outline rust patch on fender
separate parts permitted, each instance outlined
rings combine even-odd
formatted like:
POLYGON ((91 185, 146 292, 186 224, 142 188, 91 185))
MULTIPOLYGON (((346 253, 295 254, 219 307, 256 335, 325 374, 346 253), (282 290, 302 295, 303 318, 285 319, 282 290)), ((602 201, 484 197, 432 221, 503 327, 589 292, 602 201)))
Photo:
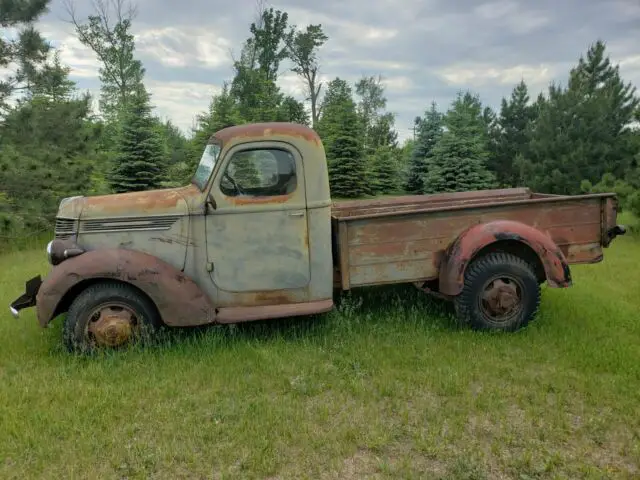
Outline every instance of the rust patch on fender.
POLYGON ((113 279, 132 284, 147 294, 155 304, 164 323, 170 326, 193 326, 211 323, 215 320, 215 310, 208 298, 195 282, 183 273, 167 263, 151 255, 136 251, 120 249, 102 249, 88 252, 67 260, 55 267, 45 279, 37 295, 37 313, 39 322, 43 327, 60 313, 60 302, 68 291, 82 281, 96 279, 113 279))
POLYGON ((499 220, 488 223, 472 226, 459 235, 447 250, 445 255, 441 262, 439 275, 441 292, 448 295, 457 295, 463 288, 465 270, 469 263, 481 249, 493 243, 506 240, 518 242, 531 248, 536 254, 542 263, 549 286, 559 288, 570 286, 572 282, 568 263, 561 249, 556 245, 552 239, 536 228, 517 221, 499 220))

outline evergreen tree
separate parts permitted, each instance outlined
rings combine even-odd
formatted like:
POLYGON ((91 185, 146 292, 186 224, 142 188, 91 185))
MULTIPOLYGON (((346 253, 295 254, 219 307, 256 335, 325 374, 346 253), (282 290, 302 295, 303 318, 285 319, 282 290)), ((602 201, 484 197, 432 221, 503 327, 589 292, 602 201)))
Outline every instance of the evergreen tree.
POLYGON ((605 173, 599 183, 593 185, 587 180, 583 180, 581 184, 581 193, 608 193, 612 192, 616 194, 619 202, 618 207, 618 212, 621 213, 626 209, 630 198, 635 192, 634 187, 622 179, 617 179, 612 173, 605 173))
POLYGON ((0 189, 3 193, 0 204, 1 230, 26 231, 51 227, 60 199, 73 195, 94 193, 99 190, 95 185, 96 166, 101 162, 98 142, 101 131, 91 121, 91 99, 88 95, 76 96, 75 85, 68 78, 68 68, 62 68, 58 62, 55 75, 48 76, 44 86, 29 85, 29 95, 21 99, 13 109, 8 112, 0 129, 0 189))
POLYGON ((220 93, 213 96, 207 112, 197 116, 197 128, 195 129, 192 141, 192 158, 195 166, 211 136, 218 131, 229 126, 238 125, 244 123, 241 117, 236 100, 230 93, 230 89, 228 84, 224 83, 220 93))
POLYGON ((447 129, 438 140, 427 161, 427 172, 424 178, 424 185, 425 193, 468 191, 492 188, 495 184, 495 178, 485 165, 489 155, 487 148, 487 124, 479 98, 468 93, 459 93, 445 117, 444 123, 447 129))
POLYGON ((443 116, 437 109, 437 104, 433 101, 430 108, 425 114, 425 118, 416 117, 416 124, 418 133, 408 165, 408 172, 405 186, 405 190, 410 193, 419 194, 425 193, 424 178, 427 172, 427 160, 431 156, 432 151, 442 134, 443 120, 443 116))
POLYGON ((141 86, 134 96, 130 97, 123 123, 118 147, 118 152, 110 179, 111 186, 115 192, 143 191, 160 187, 164 177, 163 152, 162 141, 154 127, 154 123, 150 113, 149 95, 141 86))
POLYGON ((375 194, 390 194, 398 191, 398 167, 396 159, 394 157, 394 150, 389 146, 380 146, 373 155, 372 164, 372 176, 374 180, 374 184, 373 189, 375 194))
POLYGON ((590 47, 585 58, 581 56, 577 66, 571 70, 567 89, 553 84, 549 89, 548 97, 540 106, 540 115, 531 130, 531 140, 525 167, 528 185, 537 190, 550 193, 569 194, 579 193, 582 180, 587 180, 592 184, 598 183, 605 173, 611 173, 617 178, 623 178, 628 171, 633 168, 633 160, 638 148, 634 147, 633 134, 629 127, 640 102, 635 95, 635 88, 630 84, 625 84, 620 77, 618 66, 613 66, 605 53, 605 44, 599 41, 590 47))
POLYGON ((368 189, 367 182, 367 167, 366 160, 362 153, 358 116, 355 103, 352 96, 352 91, 346 81, 337 78, 329 83, 323 102, 322 115, 319 121, 318 130, 324 142, 329 170, 329 178, 332 194, 337 197, 358 197, 366 194, 368 189))
POLYGON ((522 80, 512 91, 510 99, 502 99, 500 113, 495 125, 491 132, 491 156, 487 166, 495 174, 499 184, 503 186, 516 186, 520 181, 517 159, 526 158, 528 153, 527 149, 529 141, 528 135, 531 125, 535 118, 535 107, 529 104, 530 99, 526 83, 522 80))
POLYGON ((158 119, 155 119, 155 129, 162 141, 163 151, 163 163, 166 167, 166 180, 162 182, 161 186, 168 188, 184 185, 193 174, 192 165, 190 156, 191 148, 190 142, 180 130, 169 120, 162 122, 158 119))
POLYGON ((279 121, 296 123, 308 126, 310 121, 309 116, 303 104, 290 96, 285 97, 280 105, 277 120, 279 121))
POLYGON ((410 163, 416 142, 413 138, 406 138, 397 150, 397 157, 398 179, 399 187, 406 191, 406 187, 409 177, 410 163))
POLYGON ((30 84, 41 83, 42 72, 39 68, 47 59, 51 48, 33 25, 38 18, 47 12, 50 0, 0 0, 0 26, 4 29, 18 29, 17 36, 13 39, 9 39, 4 35, 0 35, 0 69, 7 71, 6 77, 0 80, 0 113, 7 110, 7 99, 15 92, 25 89, 30 84), (14 71, 7 68, 16 65, 14 71))

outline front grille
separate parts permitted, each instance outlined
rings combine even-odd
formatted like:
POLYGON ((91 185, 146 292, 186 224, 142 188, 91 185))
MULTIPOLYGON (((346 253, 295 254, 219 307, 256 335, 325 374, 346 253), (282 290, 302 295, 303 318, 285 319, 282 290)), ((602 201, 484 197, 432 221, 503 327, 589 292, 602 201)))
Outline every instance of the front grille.
POLYGON ((56 218, 55 227, 55 238, 61 239, 65 239, 69 238, 75 234, 76 220, 72 219, 62 218, 56 218))

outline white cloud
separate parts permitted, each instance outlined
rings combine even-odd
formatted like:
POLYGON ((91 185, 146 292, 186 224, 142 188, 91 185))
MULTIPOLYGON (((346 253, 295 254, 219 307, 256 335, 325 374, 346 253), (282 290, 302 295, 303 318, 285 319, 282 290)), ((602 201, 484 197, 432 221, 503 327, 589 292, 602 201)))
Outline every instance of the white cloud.
POLYGON ((196 28, 186 26, 182 27, 168 27, 157 29, 145 29, 136 34, 136 48, 138 52, 151 56, 162 64, 171 68, 194 66, 205 68, 216 68, 231 63, 230 54, 231 42, 211 29, 196 28))
POLYGON ((302 79, 293 72, 287 71, 288 72, 281 73, 278 77, 278 85, 282 90, 285 94, 290 95, 297 98, 301 98, 304 94, 304 84, 302 79))
POLYGON ((486 20, 493 21, 515 33, 529 33, 549 23, 549 18, 539 12, 531 10, 524 10, 518 2, 507 0, 498 0, 477 6, 474 10, 475 14, 481 19, 486 20))
POLYGON ((286 8, 292 22, 301 25, 313 23, 314 24, 320 23, 328 33, 331 39, 331 45, 328 45, 329 49, 347 51, 349 45, 371 46, 391 40, 397 36, 399 32, 397 29, 386 27, 381 25, 367 24, 356 21, 350 21, 339 15, 328 15, 318 11, 313 11, 301 8, 286 8))
POLYGON ((58 48, 60 54, 60 58, 62 63, 69 66, 71 70, 70 75, 77 78, 97 78, 99 75, 100 63, 97 59, 93 51, 83 45, 76 37, 69 36, 59 43, 58 48))
POLYGON ((546 84, 553 79, 555 71, 552 67, 542 64, 537 66, 531 65, 518 65, 510 67, 500 67, 489 64, 478 64, 473 66, 469 65, 462 66, 458 65, 454 65, 439 69, 436 73, 450 84, 458 86, 483 87, 482 86, 499 84, 504 85, 513 85, 524 79, 528 84, 535 85, 542 85, 546 84))
POLYGON ((206 111, 213 95, 221 92, 221 87, 213 84, 190 82, 147 80, 146 85, 152 96, 152 103, 155 107, 155 113, 162 118, 169 118, 174 124, 188 133, 193 125, 195 116, 200 113, 206 111))
POLYGON ((367 59, 333 59, 326 62, 326 66, 336 68, 334 67, 348 66, 352 67, 354 66, 372 69, 375 69, 381 72, 384 72, 392 70, 396 70, 411 71, 419 68, 418 64, 413 64, 406 62, 401 62, 389 60, 367 59))
POLYGON ((414 87, 414 82, 410 77, 406 76, 397 76, 393 77, 383 77, 382 82, 388 92, 396 93, 401 92, 406 92, 412 90, 414 87))
POLYGON ((619 64, 621 68, 626 68, 633 69, 640 68, 640 55, 636 55, 634 56, 626 57, 620 60, 619 64))
POLYGON ((626 0, 615 0, 608 5, 615 10, 617 14, 622 15, 625 19, 636 18, 640 18, 640 4, 626 0))
POLYGON ((59 23, 44 23, 40 28, 44 37, 50 40, 54 47, 59 51, 61 63, 71 67, 70 76, 80 79, 87 79, 98 78, 100 65, 95 53, 89 48, 82 44, 76 35, 64 30, 59 23))
POLYGON ((518 11, 518 4, 512 1, 506 0, 499 0, 497 1, 487 3, 477 6, 474 10, 477 15, 483 19, 492 20, 507 17, 512 15, 518 11))
POLYGON ((640 55, 633 55, 626 57, 622 58, 619 62, 620 70, 624 81, 633 83, 637 88, 640 88, 640 55))

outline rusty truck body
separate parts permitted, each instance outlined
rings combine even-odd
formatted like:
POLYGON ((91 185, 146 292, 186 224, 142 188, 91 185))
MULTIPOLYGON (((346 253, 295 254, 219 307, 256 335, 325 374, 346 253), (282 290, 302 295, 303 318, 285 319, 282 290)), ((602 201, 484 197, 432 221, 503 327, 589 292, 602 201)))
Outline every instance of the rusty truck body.
POLYGON ((626 230, 616 223, 616 197, 613 193, 566 196, 539 194, 520 188, 333 202, 330 195, 327 161, 322 141, 313 129, 290 123, 266 123, 228 127, 211 136, 190 185, 180 188, 65 199, 59 205, 54 238, 46 247, 51 268, 44 280, 39 276, 27 281, 25 292, 9 306, 16 318, 22 308, 36 306, 38 322, 43 327, 65 312, 63 341, 70 350, 120 346, 135 341, 161 326, 184 327, 316 314, 333 309, 335 291, 382 284, 409 284, 454 302, 459 319, 477 329, 517 330, 536 316, 542 283, 559 288, 571 286, 570 264, 601 262, 604 248, 626 230))

